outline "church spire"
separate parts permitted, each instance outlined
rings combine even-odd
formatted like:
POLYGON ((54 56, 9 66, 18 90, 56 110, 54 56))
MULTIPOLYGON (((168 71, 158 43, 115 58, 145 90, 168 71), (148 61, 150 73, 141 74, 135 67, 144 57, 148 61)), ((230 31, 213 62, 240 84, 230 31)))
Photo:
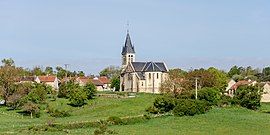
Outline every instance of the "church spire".
POLYGON ((124 55, 128 53, 135 54, 135 50, 133 45, 132 44, 129 32, 129 30, 127 30, 126 41, 125 39, 125 44, 122 50, 122 55, 124 55))

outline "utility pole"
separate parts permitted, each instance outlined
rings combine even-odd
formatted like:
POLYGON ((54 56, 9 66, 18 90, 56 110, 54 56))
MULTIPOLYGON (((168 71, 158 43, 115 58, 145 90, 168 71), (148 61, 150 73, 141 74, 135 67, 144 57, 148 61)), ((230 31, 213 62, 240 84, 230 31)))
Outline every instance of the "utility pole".
POLYGON ((195 97, 197 101, 198 94, 197 90, 198 92, 198 77, 196 77, 195 80, 195 88, 196 94, 195 97))

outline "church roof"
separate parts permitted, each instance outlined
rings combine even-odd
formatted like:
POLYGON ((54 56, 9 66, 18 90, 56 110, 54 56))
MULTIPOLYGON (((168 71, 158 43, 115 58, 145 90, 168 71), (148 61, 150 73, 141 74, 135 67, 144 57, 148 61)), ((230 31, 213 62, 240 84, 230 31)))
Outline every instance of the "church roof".
POLYGON ((124 55, 128 53, 135 53, 135 50, 133 45, 132 44, 131 39, 129 33, 127 33, 125 44, 125 45, 122 49, 122 55, 124 55))
POLYGON ((133 62, 131 63, 136 73, 137 72, 166 72, 168 71, 165 65, 165 63, 161 62, 133 62))

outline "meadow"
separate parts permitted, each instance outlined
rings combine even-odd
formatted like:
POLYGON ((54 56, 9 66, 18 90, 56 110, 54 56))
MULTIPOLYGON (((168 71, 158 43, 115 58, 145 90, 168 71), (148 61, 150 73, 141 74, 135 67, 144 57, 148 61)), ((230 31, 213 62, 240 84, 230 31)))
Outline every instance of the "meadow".
MULTIPOLYGON (((179 117, 167 116, 151 119, 145 122, 128 125, 122 125, 108 126, 109 129, 114 131, 118 134, 128 135, 132 134, 136 135, 147 134, 161 135, 166 134, 166 135, 185 134, 250 134, 270 134, 270 127, 269 123, 270 119, 270 108, 270 104, 263 104, 259 111, 254 111, 239 107, 214 108, 207 113, 202 115, 179 117)), ((28 128, 35 125, 44 125, 51 121, 55 123, 66 123, 75 122, 104 120, 111 116, 125 117, 128 116, 134 116, 146 114, 145 109, 150 106, 151 106, 155 98, 160 95, 142 94, 137 94, 136 98, 112 98, 98 97, 94 100, 90 100, 87 105, 78 108, 67 105, 68 101, 67 99, 58 99, 55 101, 48 101, 50 106, 61 107, 70 110, 71 116, 62 118, 54 118, 50 116, 45 112, 41 112, 41 117, 32 119, 28 116, 24 116, 18 113, 20 111, 8 111, 6 107, 0 107, 0 122, 1 120, 0 133, 3 134, 68 134, 93 134, 95 128, 89 128, 67 129, 68 132, 59 131, 51 132, 53 131, 41 132, 28 131, 28 128)))

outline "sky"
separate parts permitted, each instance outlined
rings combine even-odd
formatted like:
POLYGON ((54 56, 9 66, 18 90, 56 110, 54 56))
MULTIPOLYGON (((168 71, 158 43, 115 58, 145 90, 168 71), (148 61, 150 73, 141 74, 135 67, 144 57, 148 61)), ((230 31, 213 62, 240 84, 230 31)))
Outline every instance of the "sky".
POLYGON ((132 42, 135 47, 137 61, 164 61, 169 68, 179 68, 187 70, 198 68, 207 68, 212 66, 224 70, 228 70, 232 65, 245 66, 252 65, 250 66, 261 68, 270 65, 270 0, 224 0, 222 1, 212 0, 123 0, 0 0, 0 59, 11 58, 15 60, 16 65, 31 68, 38 66, 45 68, 47 66, 60 66, 64 67, 64 64, 69 64, 69 69, 78 71, 82 70, 89 74, 98 74, 99 71, 110 65, 120 66, 121 62, 121 50, 125 40, 127 29, 129 29, 132 42), (129 27, 126 25, 129 21, 129 27))

